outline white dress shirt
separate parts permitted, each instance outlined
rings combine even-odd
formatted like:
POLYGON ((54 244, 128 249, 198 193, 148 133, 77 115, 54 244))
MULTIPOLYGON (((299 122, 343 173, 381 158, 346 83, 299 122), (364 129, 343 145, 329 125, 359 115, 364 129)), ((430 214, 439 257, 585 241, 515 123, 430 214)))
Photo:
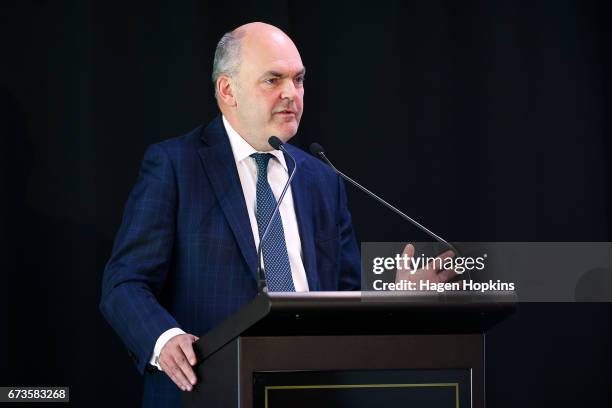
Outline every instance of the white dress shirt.
MULTIPOLYGON (((242 188, 256 249, 259 244, 259 231, 255 214, 256 200, 257 167, 254 159, 250 155, 258 152, 235 131, 223 115, 222 120, 229 138, 242 188)), ((291 188, 289 187, 279 209, 281 217, 294 286, 296 291, 308 291, 309 289, 302 258, 301 243, 291 188)), ((288 170, 283 153, 278 150, 266 151, 275 157, 268 162, 268 181, 277 201, 288 179, 288 170)), ((179 328, 171 328, 162 334, 157 341, 149 363, 161 369, 159 365, 159 356, 163 346, 173 337, 185 332, 179 328)))

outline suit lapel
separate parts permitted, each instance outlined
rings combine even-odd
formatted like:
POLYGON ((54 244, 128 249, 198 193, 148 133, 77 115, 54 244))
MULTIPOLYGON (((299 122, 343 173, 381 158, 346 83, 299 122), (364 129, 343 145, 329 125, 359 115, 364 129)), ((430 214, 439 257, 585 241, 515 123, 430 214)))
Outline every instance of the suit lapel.
MULTIPOLYGON (((312 184, 314 177, 306 166, 303 160, 300 160, 299 155, 291 145, 285 145, 295 158, 298 163, 298 170, 291 184, 291 188, 301 241, 304 266, 306 273, 310 292, 320 290, 316 260, 313 233, 313 208, 312 195, 308 192, 313 191, 314 187, 312 184)), ((289 172, 293 171, 293 163, 285 154, 285 157, 289 172)))
POLYGON ((204 168, 220 206, 231 228, 243 256, 254 279, 257 279, 257 261, 256 250, 248 214, 238 173, 228 137, 223 126, 221 118, 217 117, 203 132, 202 139, 204 145, 197 150, 199 154, 204 168))

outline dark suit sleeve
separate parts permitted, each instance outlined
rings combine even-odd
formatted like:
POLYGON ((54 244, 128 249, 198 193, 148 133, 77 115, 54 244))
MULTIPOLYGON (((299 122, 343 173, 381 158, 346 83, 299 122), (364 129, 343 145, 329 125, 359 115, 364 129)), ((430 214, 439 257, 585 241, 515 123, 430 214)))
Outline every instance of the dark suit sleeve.
POLYGON ((340 275, 339 290, 360 290, 361 284, 361 274, 360 255, 354 231, 352 225, 352 221, 350 213, 348 209, 346 192, 343 180, 338 175, 338 186, 339 206, 338 213, 339 215, 338 222, 340 237, 340 275))
POLYGON ((121 226, 117 234, 112 255, 104 272, 100 310, 128 348, 130 354, 134 359, 140 372, 144 371, 158 337, 168 329, 179 326, 175 320, 158 302, 157 298, 165 282, 169 269, 174 241, 176 220, 177 192, 175 176, 171 161, 166 151, 160 145, 153 145, 146 150, 138 180, 128 199, 121 226))

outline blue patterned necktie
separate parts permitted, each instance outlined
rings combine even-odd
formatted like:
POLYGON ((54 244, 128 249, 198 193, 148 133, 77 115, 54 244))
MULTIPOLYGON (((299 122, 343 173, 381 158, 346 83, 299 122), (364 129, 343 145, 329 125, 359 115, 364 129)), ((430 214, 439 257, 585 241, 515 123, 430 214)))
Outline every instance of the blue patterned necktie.
MULTIPOLYGON (((282 291, 284 292, 295 291, 286 244, 280 211, 279 211, 272 222, 268 234, 262 244, 262 250, 265 269, 264 268, 266 282, 269 291, 282 291)), ((267 179, 267 167, 272 155, 267 153, 255 153, 251 155, 255 160, 257 167, 256 202, 256 208, 255 213, 258 226, 260 242, 277 203, 267 179)))

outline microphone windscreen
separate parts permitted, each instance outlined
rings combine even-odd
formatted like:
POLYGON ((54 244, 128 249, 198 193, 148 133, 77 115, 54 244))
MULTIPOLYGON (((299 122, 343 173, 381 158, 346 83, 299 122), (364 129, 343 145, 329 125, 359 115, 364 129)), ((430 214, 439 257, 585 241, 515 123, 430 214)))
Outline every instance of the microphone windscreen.
POLYGON ((324 153, 324 151, 323 147, 319 144, 315 142, 310 145, 310 151, 313 155, 318 156, 322 153, 324 153))
POLYGON ((279 138, 275 136, 271 136, 268 140, 268 142, 274 149, 278 150, 283 143, 279 138))

